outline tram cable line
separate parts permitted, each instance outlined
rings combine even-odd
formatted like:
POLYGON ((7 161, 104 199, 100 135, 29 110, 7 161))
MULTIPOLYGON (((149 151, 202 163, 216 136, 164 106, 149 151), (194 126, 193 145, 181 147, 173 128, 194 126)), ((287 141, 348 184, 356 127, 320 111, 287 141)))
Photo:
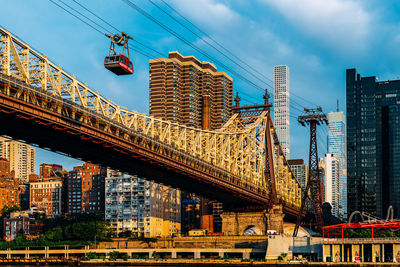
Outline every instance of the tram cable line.
MULTIPOLYGON (((172 34, 177 38, 204 55, 201 51, 205 52, 196 46, 192 45, 189 41, 181 35, 177 33, 164 24, 159 20, 152 16, 147 12, 129 0, 123 0, 125 3, 161 27, 172 34)), ((178 23, 193 34, 201 39, 215 49, 217 49, 213 45, 206 41, 204 38, 197 34, 192 30, 175 18, 161 7, 155 3, 151 0, 147 0, 178 23)), ((237 76, 237 72, 228 67, 208 54, 204 56, 206 56, 211 60, 216 62, 237 76)), ((318 106, 310 101, 302 97, 297 95, 298 94, 291 93, 292 95, 297 97, 305 101, 310 103, 311 105, 318 106)), ((269 86, 271 90, 269 95, 274 96, 273 90, 273 86, 262 80, 258 78, 256 78, 269 86)), ((294 104, 299 106, 302 110, 305 106, 292 99, 291 100, 294 104)), ((256 89, 264 92, 264 88, 257 86, 256 89)), ((198 29, 198 27, 191 23, 188 19, 184 18, 188 22, 198 29)), ((229 57, 223 53, 219 50, 216 50, 222 53, 225 57, 229 57)), ((250 81, 253 87, 254 87, 254 83, 250 81)), ((240 74, 241 81, 243 77, 240 74)), ((250 74, 255 77, 254 73, 250 74)), ((246 77, 246 82, 249 81, 246 77)), ((178 14, 182 17, 184 15, 178 14)), ((163 3, 167 4, 164 0, 163 3)), ((267 79, 272 82, 268 77, 267 79)), ((229 60, 234 62, 232 59, 229 60)), ((227 50, 226 48, 223 49, 227 50)))

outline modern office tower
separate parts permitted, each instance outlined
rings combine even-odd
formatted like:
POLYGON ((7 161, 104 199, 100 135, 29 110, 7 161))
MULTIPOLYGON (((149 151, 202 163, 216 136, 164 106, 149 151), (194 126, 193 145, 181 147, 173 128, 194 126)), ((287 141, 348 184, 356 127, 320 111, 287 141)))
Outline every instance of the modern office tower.
POLYGON ((363 77, 354 70, 349 68, 346 72, 347 118, 347 149, 348 201, 348 215, 357 210, 373 214, 382 218, 386 216, 389 205, 393 205, 395 217, 400 215, 400 163, 400 117, 400 80, 378 82, 376 76, 363 77))
POLYGON ((68 178, 66 179, 67 183, 67 197, 66 212, 70 214, 79 213, 103 213, 104 211, 105 184, 104 180, 107 174, 106 169, 101 167, 98 165, 87 162, 80 166, 73 167, 73 171, 69 172, 68 178))
MULTIPOLYGON (((177 52, 170 52, 168 58, 150 59, 150 115, 163 119, 193 127, 205 129, 215 129, 220 127, 232 116, 232 106, 233 82, 232 78, 223 72, 217 72, 216 67, 212 63, 199 61, 198 59, 192 56, 184 56, 177 52)), ((204 198, 200 198, 201 202, 201 227, 211 232, 222 228, 222 221, 220 215, 223 209, 221 203, 210 201, 204 198)), ((183 223, 188 221, 184 216, 192 216, 182 209, 183 223)), ((188 192, 182 192, 182 196, 186 196, 193 195, 188 192)), ((182 200, 195 201, 195 198, 189 199, 184 198, 182 200)), ((188 228, 184 224, 183 229, 188 228)))
POLYGON ((231 114, 233 86, 232 78, 223 72, 218 72, 215 66, 208 62, 202 62, 192 56, 184 56, 177 52, 169 52, 169 58, 150 59, 150 115, 174 122, 198 128, 209 129, 214 129, 220 127, 230 118, 231 114))
POLYGON ((290 116, 289 89, 289 69, 287 65, 274 66, 274 124, 275 128, 280 144, 287 160, 290 158, 290 116))
POLYGON ((324 187, 325 202, 329 202, 332 207, 332 215, 339 217, 339 201, 340 193, 339 189, 340 167, 340 159, 335 155, 331 153, 325 154, 325 189, 324 187))
POLYGON ((288 160, 288 163, 292 172, 295 176, 297 180, 300 184, 303 190, 304 189, 305 189, 308 179, 309 172, 309 168, 307 164, 304 164, 304 160, 302 159, 294 159, 292 160, 288 160))
POLYGON ((115 171, 108 171, 105 189, 106 194, 105 207, 105 219, 111 222, 111 228, 118 234, 126 231, 130 231, 139 235, 143 235, 147 237, 170 236, 180 233, 181 227, 180 218, 181 214, 180 191, 164 185, 151 182, 141 178, 115 171))
POLYGON ((0 157, 8 159, 10 162, 10 167, 11 171, 15 171, 15 178, 18 179, 21 184, 29 182, 29 175, 34 174, 35 168, 35 149, 29 145, 21 142, 15 141, 7 137, 2 136, 4 137, 0 137, 0 157))
POLYGON ((344 113, 337 110, 337 112, 330 112, 328 115, 328 129, 327 144, 328 154, 332 154, 336 156, 339 160, 339 177, 338 184, 340 193, 338 203, 338 212, 337 216, 340 218, 347 218, 347 160, 346 156, 345 117, 344 113))
POLYGON ((35 208, 40 209, 45 211, 47 217, 52 218, 59 216, 62 212, 62 190, 63 184, 62 179, 58 177, 52 178, 46 178, 39 182, 34 182, 30 183, 30 208, 35 208))

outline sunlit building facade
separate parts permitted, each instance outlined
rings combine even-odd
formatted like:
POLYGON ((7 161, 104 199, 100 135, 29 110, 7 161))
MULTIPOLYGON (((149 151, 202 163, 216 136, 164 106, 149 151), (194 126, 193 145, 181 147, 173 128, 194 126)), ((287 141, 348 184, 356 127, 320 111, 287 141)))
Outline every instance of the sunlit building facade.
POLYGON ((339 160, 339 173, 338 188, 339 192, 338 207, 338 211, 337 216, 340 218, 347 218, 347 158, 346 154, 345 117, 344 113, 338 111, 336 112, 330 112, 328 115, 328 129, 327 144, 328 154, 332 154, 336 156, 339 160))
POLYGON ((304 160, 302 159, 295 159, 291 160, 288 160, 288 163, 292 172, 295 176, 297 180, 300 184, 303 189, 305 189, 308 179, 309 172, 309 168, 307 164, 304 164, 304 160))
POLYGON ((67 183, 65 187, 67 191, 66 197, 67 199, 66 208, 66 212, 70 214, 79 213, 104 213, 104 196, 105 192, 104 181, 107 172, 106 169, 96 164, 87 162, 82 165, 74 167, 72 171, 69 172, 68 177, 65 181, 67 183))
POLYGON ((29 182, 29 176, 35 173, 35 149, 29 145, 22 142, 16 141, 4 136, 0 136, 0 158, 5 158, 9 160, 10 164, 10 170, 15 172, 15 177, 21 184, 29 182))
POLYGON ((340 194, 339 187, 340 159, 334 154, 329 153, 325 155, 325 181, 324 188, 325 202, 329 202, 332 207, 332 215, 339 217, 339 200, 340 194))
POLYGON ((280 144, 285 155, 286 159, 290 159, 290 105, 289 98, 290 94, 289 87, 289 67, 285 65, 274 66, 274 124, 275 128, 280 144))
POLYGON ((30 183, 30 208, 36 208, 45 211, 47 217, 52 218, 56 217, 61 215, 62 211, 62 189, 63 183, 61 178, 47 178, 40 182, 34 182, 30 183))
POLYGON ((180 191, 164 185, 145 180, 145 179, 115 171, 109 171, 105 181, 105 219, 111 223, 111 227, 117 234, 128 231, 138 235, 142 235, 147 237, 170 236, 181 233, 181 200, 180 191))

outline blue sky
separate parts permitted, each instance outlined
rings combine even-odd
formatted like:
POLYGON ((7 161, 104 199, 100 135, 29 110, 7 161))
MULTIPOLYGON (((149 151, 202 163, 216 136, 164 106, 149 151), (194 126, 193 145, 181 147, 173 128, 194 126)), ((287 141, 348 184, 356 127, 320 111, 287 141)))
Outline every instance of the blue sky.
MULTIPOLYGON (((400 1, 348 0, 248 0, 164 0, 229 50, 264 75, 273 79, 273 65, 285 64, 290 67, 290 87, 293 103, 291 111, 291 158, 308 158, 308 131, 294 120, 300 113, 300 106, 312 107, 304 98, 322 107, 326 113, 336 110, 336 100, 339 99, 341 110, 345 110, 345 69, 355 67, 364 76, 376 75, 381 80, 400 79, 400 1)), ((103 68, 103 59, 108 52, 109 40, 47 0, 0 0, 2 8, 0 25, 16 35, 92 88, 119 104, 140 112, 148 113, 148 58, 131 51, 136 74, 128 77, 115 76, 103 68)), ((84 5, 116 27, 167 56, 168 51, 178 51, 185 55, 193 55, 204 61, 209 60, 119 0, 78 0, 84 5)), ((266 86, 233 64, 198 38, 177 24, 146 0, 131 0, 136 4, 232 69, 263 87, 266 86)), ((38 148, 36 162, 37 166, 43 162, 63 164, 68 170, 80 162, 38 148)), ((216 63, 218 70, 225 71, 233 77, 235 89, 252 97, 242 96, 254 103, 256 97, 262 101, 262 92, 252 87, 216 63)), ((321 157, 326 149, 326 126, 320 133, 319 151, 321 157)), ((62 0, 83 13, 89 15, 71 0, 62 0)), ((153 0, 171 13, 161 0, 153 0)), ((271 82, 267 88, 271 89, 271 82)))

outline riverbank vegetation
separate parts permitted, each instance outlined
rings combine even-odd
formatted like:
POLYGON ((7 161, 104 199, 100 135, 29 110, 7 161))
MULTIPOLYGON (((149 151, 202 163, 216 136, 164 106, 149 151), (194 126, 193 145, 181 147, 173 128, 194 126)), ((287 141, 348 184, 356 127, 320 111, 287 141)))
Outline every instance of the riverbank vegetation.
POLYGON ((0 241, 0 251, 9 248, 32 247, 55 246, 62 246, 66 245, 75 246, 81 246, 93 244, 94 242, 105 241, 110 241, 110 238, 113 234, 109 228, 109 223, 104 220, 103 216, 92 214, 75 214, 77 215, 65 216, 61 216, 53 219, 47 218, 43 218, 44 225, 43 226, 43 233, 40 234, 38 238, 28 240, 26 235, 21 230, 17 235, 14 241, 8 242, 0 241))

